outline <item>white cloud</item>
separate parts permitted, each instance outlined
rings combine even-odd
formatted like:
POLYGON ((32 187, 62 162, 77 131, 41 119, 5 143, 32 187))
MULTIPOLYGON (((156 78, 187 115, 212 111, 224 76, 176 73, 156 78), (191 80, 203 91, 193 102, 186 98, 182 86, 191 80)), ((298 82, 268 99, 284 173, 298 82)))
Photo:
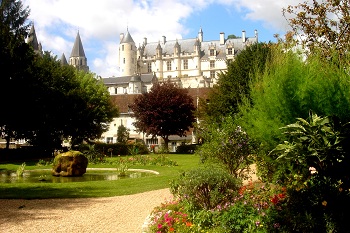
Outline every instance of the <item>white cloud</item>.
POLYGON ((120 33, 125 32, 128 27, 136 44, 141 43, 146 35, 149 41, 157 41, 164 35, 169 39, 180 39, 190 31, 181 23, 192 15, 197 13, 213 4, 222 4, 242 11, 247 19, 263 22, 267 28, 274 27, 281 30, 285 30, 286 26, 282 21, 282 7, 286 7, 288 3, 296 2, 296 0, 277 1, 273 0, 179 0, 127 0, 123 1, 107 0, 100 1, 92 0, 23 0, 23 5, 28 6, 31 10, 30 20, 34 20, 37 35, 45 50, 51 51, 59 57, 64 52, 68 60, 78 30, 79 30, 86 54, 93 54, 92 58, 88 57, 88 62, 92 71, 105 77, 119 74, 117 65, 119 38, 120 33))

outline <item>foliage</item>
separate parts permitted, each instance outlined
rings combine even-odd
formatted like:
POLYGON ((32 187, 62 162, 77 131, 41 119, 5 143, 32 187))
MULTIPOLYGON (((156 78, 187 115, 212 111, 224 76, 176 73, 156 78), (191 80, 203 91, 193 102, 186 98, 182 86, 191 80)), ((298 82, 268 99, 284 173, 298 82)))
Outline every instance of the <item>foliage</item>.
POLYGON ((185 154, 190 154, 194 153, 198 146, 193 144, 187 145, 188 144, 185 144, 177 146, 176 151, 176 153, 185 154))
POLYGON ((89 145, 88 144, 85 150, 82 150, 82 152, 84 155, 84 156, 88 158, 88 163, 91 164, 96 164, 105 162, 105 155, 101 153, 95 149, 95 145, 93 144, 89 145))
POLYGON ((186 220, 189 224, 190 228, 186 228, 181 231, 175 231, 180 227, 185 225, 180 221, 172 221, 169 227, 174 228, 175 232, 196 232, 229 233, 233 232, 237 233, 244 232, 280 232, 281 229, 288 229, 282 227, 284 222, 276 222, 283 220, 277 217, 282 213, 281 208, 287 198, 286 189, 278 186, 265 185, 261 183, 254 183, 250 182, 242 186, 234 193, 233 198, 222 203, 209 210, 194 208, 193 205, 184 199, 178 198, 174 200, 163 203, 158 207, 153 210, 150 225, 151 232, 157 232, 159 225, 160 229, 167 229, 166 220, 170 218, 175 219, 181 216, 186 216, 186 220))
POLYGON ((349 128, 348 124, 343 125, 334 118, 326 117, 320 117, 311 112, 308 121, 301 118, 298 118, 296 123, 288 125, 282 128, 287 136, 288 140, 283 143, 278 145, 270 153, 271 157, 277 155, 277 159, 279 170, 283 170, 279 175, 279 179, 299 190, 310 177, 310 167, 314 173, 318 173, 318 175, 332 178, 337 181, 342 181, 341 188, 346 190, 350 188, 350 181, 348 177, 348 168, 350 164, 350 159, 348 155, 349 151, 346 144, 349 140, 348 135, 349 128))
POLYGON ((283 13, 292 28, 294 33, 298 36, 297 41, 299 43, 304 47, 308 49, 311 54, 317 49, 321 49, 324 56, 327 57, 331 56, 331 50, 336 49, 342 57, 349 51, 349 45, 348 41, 350 40, 349 26, 350 22, 350 6, 348 0, 327 0, 325 1, 314 1, 308 2, 306 1, 294 6, 289 6, 285 9, 283 9, 283 13))
POLYGON ((271 155, 277 156, 278 167, 277 174, 280 182, 287 187, 287 193, 289 197, 284 205, 283 210, 276 218, 280 219, 284 227, 291 231, 312 232, 343 232, 348 229, 347 222, 350 216, 348 208, 343 206, 349 206, 350 202, 350 182, 348 171, 350 162, 349 151, 349 143, 350 137, 348 124, 344 125, 335 118, 329 117, 320 117, 315 114, 311 113, 308 120, 298 118, 298 122, 283 127, 288 140, 281 144, 271 151, 271 155))
POLYGON ((164 154, 158 154, 154 156, 140 155, 133 155, 130 157, 129 157, 127 161, 131 164, 134 165, 142 165, 144 166, 148 165, 167 166, 178 166, 177 162, 173 160, 172 160, 167 156, 164 154))
MULTIPOLYGON (((236 117, 235 122, 243 127, 250 136, 259 143, 262 156, 264 156, 278 144, 285 139, 285 135, 281 134, 280 128, 294 122, 296 118, 307 118, 310 109, 318 115, 338 116, 340 120, 344 122, 350 119, 350 84, 348 81, 348 75, 345 70, 329 62, 325 62, 320 58, 321 54, 315 54, 311 56, 305 62, 298 54, 291 52, 281 52, 276 49, 273 53, 272 59, 264 73, 256 76, 251 85, 251 100, 245 100, 240 107, 240 114, 236 117)), ((271 162, 269 157, 265 157, 261 163, 262 167, 268 167, 271 162)))
POLYGON ((174 135, 185 136, 190 127, 192 127, 195 121, 194 112, 195 109, 192 97, 189 95, 187 90, 176 86, 170 82, 165 82, 160 84, 158 83, 154 84, 151 89, 150 92, 144 93, 135 99, 134 104, 130 107, 133 111, 136 120, 134 123, 135 127, 141 132, 145 132, 146 135, 161 136, 164 140, 166 149, 168 149, 169 135, 174 135))
POLYGON ((25 162, 21 164, 22 165, 18 167, 16 171, 17 178, 18 177, 22 177, 25 169, 26 163, 25 162))
POLYGON ((130 132, 129 134, 130 129, 126 128, 124 125, 120 125, 117 130, 117 142, 124 143, 126 143, 129 137, 130 132))
POLYGON ((190 233, 199 232, 195 225, 189 219, 187 214, 183 212, 183 210, 177 201, 172 200, 161 204, 161 206, 157 207, 152 211, 148 228, 146 232, 155 232, 160 233, 175 232, 190 233))
POLYGON ((227 202, 232 199, 240 184, 239 180, 234 178, 224 171, 220 169, 204 168, 198 168, 184 172, 176 179, 172 180, 170 189, 173 195, 178 198, 182 201, 189 203, 193 208, 201 210, 201 209, 208 210, 212 209, 222 204, 227 202))
POLYGON ((238 106, 242 101, 243 96, 249 96, 249 86, 250 78, 254 73, 263 71, 270 52, 270 47, 271 45, 263 43, 257 43, 259 44, 254 44, 247 47, 238 54, 233 61, 227 61, 227 71, 220 73, 217 83, 209 93, 208 97, 209 103, 205 102, 200 104, 200 108, 204 108, 206 117, 205 118, 207 123, 214 121, 220 121, 221 117, 236 113, 238 112, 238 106))
POLYGON ((9 147, 10 138, 17 138, 17 130, 21 129, 21 125, 17 125, 19 121, 23 120, 22 113, 31 109, 26 105, 22 105, 20 108, 10 100, 12 95, 16 92, 16 98, 21 99, 30 100, 28 95, 31 91, 27 84, 31 84, 30 74, 30 68, 34 58, 34 52, 24 40, 27 37, 29 25, 27 21, 30 11, 28 7, 24 8, 22 2, 18 0, 4 0, 0 2, 0 68, 2 72, 1 76, 2 100, 2 109, 4 110, 0 116, 0 137, 5 138, 7 142, 7 150, 9 147))
POLYGON ((229 172, 234 177, 243 179, 246 178, 249 172, 249 165, 254 161, 254 152, 255 148, 254 144, 245 131, 242 130, 240 126, 235 126, 233 117, 226 117, 220 125, 214 124, 211 125, 204 134, 205 143, 195 153, 200 155, 203 162, 208 161, 213 161, 217 163, 229 172))
POLYGON ((119 159, 118 163, 117 164, 117 170, 118 176, 126 176, 126 172, 128 171, 129 167, 128 161, 125 159, 121 159, 123 158, 119 159))

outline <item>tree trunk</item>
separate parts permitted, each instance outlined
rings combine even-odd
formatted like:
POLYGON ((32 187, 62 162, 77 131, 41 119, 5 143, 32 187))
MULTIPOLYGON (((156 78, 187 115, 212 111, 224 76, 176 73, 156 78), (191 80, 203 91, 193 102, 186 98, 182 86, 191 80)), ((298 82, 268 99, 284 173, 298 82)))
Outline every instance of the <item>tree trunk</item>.
POLYGON ((169 140, 167 135, 166 137, 162 137, 164 141, 164 149, 167 154, 169 151, 169 146, 168 148, 169 140))

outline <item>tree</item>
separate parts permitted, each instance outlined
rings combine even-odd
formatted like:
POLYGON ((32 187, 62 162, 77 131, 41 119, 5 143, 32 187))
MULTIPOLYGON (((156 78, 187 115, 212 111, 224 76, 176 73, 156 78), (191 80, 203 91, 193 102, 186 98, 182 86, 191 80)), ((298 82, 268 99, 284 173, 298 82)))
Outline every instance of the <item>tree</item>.
POLYGON ((258 72, 262 72, 265 66, 270 50, 270 44, 260 43, 249 46, 237 55, 234 61, 227 61, 227 71, 219 74, 219 78, 217 83, 208 95, 209 103, 201 104, 205 112, 207 122, 217 121, 221 121, 221 117, 237 113, 238 111, 238 106, 241 102, 243 97, 247 97, 249 94, 249 88, 250 76, 258 72))
POLYGON ((288 20, 290 25, 293 29, 294 33, 298 36, 297 41, 311 52, 312 52, 316 49, 321 49, 323 54, 328 57, 332 51, 336 50, 342 56, 349 51, 350 29, 350 0, 331 0, 319 1, 313 0, 315 1, 306 1, 295 6, 289 6, 285 9, 283 9, 283 14, 288 20))
POLYGON ((171 135, 185 136, 187 131, 192 127, 195 120, 194 114, 195 108, 193 102, 193 98, 189 95, 187 90, 178 87, 174 84, 169 82, 160 83, 154 84, 149 93, 144 93, 136 98, 134 104, 130 107, 133 111, 135 119, 134 125, 139 132, 144 132, 148 135, 159 136, 164 140, 166 150, 168 149, 169 137, 171 135))
POLYGON ((1 72, 2 104, 2 114, 0 114, 0 136, 6 138, 7 142, 7 149, 9 146, 9 142, 11 138, 15 137, 16 132, 15 127, 16 122, 20 117, 20 109, 17 104, 10 100, 12 95, 17 94, 16 99, 26 100, 27 87, 26 87, 28 75, 30 71, 30 67, 34 58, 34 54, 31 48, 25 43, 24 39, 28 33, 29 24, 25 24, 30 11, 28 7, 24 8, 21 1, 15 0, 4 0, 0 2, 0 68, 1 72))
POLYGON ((33 101, 28 103, 32 109, 28 114, 28 118, 31 122, 27 122, 28 127, 24 127, 25 131, 23 137, 29 139, 32 144, 44 146, 51 148, 56 148, 60 146, 63 139, 70 138, 73 145, 78 144, 84 140, 89 141, 100 137, 102 133, 108 129, 108 125, 114 117, 118 117, 118 110, 112 102, 109 94, 105 86, 102 81, 94 78, 94 74, 76 70, 70 66, 61 66, 59 61, 49 53, 45 52, 43 57, 37 57, 35 65, 33 68, 33 83, 31 87, 32 93, 30 95, 33 101))
POLYGON ((118 127, 117 134, 117 142, 126 143, 129 137, 129 132, 130 130, 123 125, 121 125, 118 127))

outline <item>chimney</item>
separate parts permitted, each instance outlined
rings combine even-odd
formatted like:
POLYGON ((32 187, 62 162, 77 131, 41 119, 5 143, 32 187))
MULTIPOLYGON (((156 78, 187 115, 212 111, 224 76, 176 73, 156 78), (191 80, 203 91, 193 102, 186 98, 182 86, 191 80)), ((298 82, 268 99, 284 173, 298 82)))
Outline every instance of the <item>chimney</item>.
POLYGON ((224 32, 220 32, 220 45, 224 45, 225 43, 225 33, 224 32))
POLYGON ((162 36, 163 40, 163 44, 167 43, 166 42, 166 37, 164 36, 162 36))
POLYGON ((246 33, 243 29, 242 34, 242 39, 243 43, 246 42, 246 33))
POLYGON ((124 37, 124 33, 120 33, 120 43, 122 41, 124 37))
POLYGON ((143 45, 147 45, 147 38, 145 36, 144 39, 143 45))

